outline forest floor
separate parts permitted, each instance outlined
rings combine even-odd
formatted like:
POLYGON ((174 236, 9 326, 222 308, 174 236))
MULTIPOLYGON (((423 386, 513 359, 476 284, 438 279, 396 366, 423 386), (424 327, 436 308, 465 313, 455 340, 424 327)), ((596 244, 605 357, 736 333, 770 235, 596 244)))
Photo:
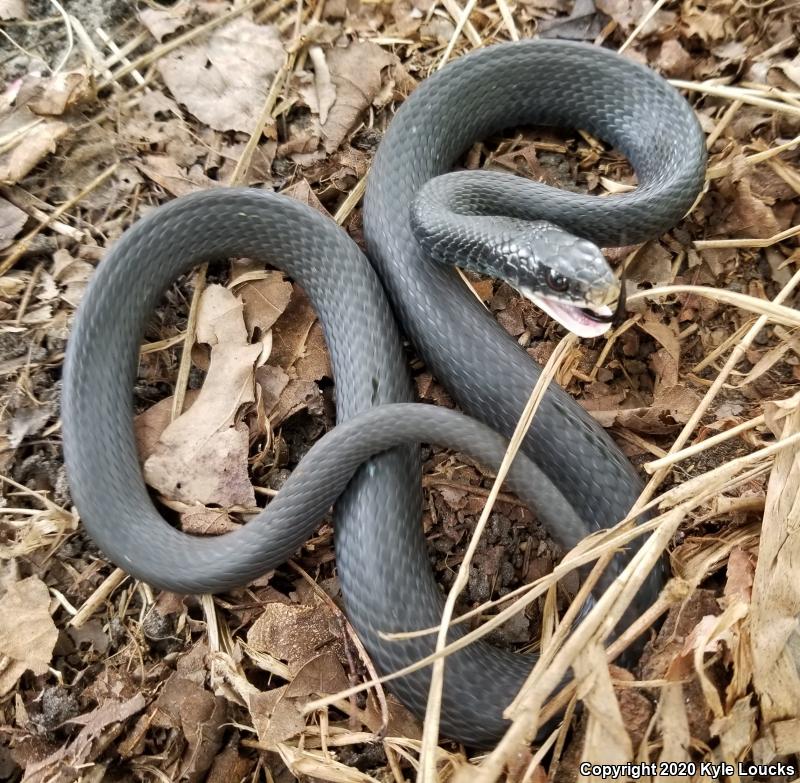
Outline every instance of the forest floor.
MULTIPOLYGON (((692 763, 735 761, 800 764, 800 582, 795 574, 800 557, 800 315, 795 310, 800 272, 800 6, 795 0, 520 0, 356 2, 352 0, 140 3, 122 0, 0 0, 0 683, 0 780, 44 781, 412 781, 423 764, 426 780, 577 781, 580 763, 675 762, 669 780, 714 780, 692 763), (556 353, 555 377, 609 432, 640 471, 657 514, 635 562, 570 638, 555 627, 580 587, 570 568, 550 576, 562 553, 516 497, 500 492, 470 562, 465 557, 494 480, 465 455, 425 446, 423 524, 437 581, 447 593, 463 563, 468 581, 455 607, 501 648, 547 652, 514 712, 508 736, 489 754, 421 733, 423 726, 380 684, 369 684, 375 671, 344 615, 329 517, 292 561, 246 586, 214 597, 186 597, 154 590, 110 565, 82 530, 63 466, 59 402, 64 351, 77 306, 105 251, 137 218, 178 196, 230 183, 283 192, 324 212, 363 247, 360 201, 372 157, 394 112, 415 86, 447 61, 495 42, 537 36, 588 42, 618 51, 671 79, 693 105, 707 138, 709 163, 705 192, 677 228, 642 245, 607 250, 608 259, 625 270, 631 303, 628 318, 601 339, 562 342, 566 332, 505 284, 471 276, 468 282, 509 335, 543 365, 556 353), (612 661, 637 638, 648 643, 627 669, 604 665, 607 622, 622 616, 649 571, 667 551, 671 578, 661 596, 610 649, 612 661), (519 741, 566 707, 566 719, 536 745, 519 741), (547 685, 571 670, 576 682, 552 698, 547 685), (518 610, 500 627, 493 619, 511 604, 518 610)), ((281 273, 238 260, 181 277, 164 297, 146 332, 135 391, 136 431, 147 482, 174 523, 195 534, 225 533, 262 508, 315 440, 334 425, 334 387, 322 330, 304 292, 281 273)), ((523 127, 473 145, 463 165, 505 171, 597 196, 629 190, 636 179, 624 156, 584 132, 523 127)), ((449 396, 408 348, 419 399, 452 407, 449 396)), ((621 527, 585 543, 595 561, 627 540, 621 527)), ((771 776, 732 769, 725 780, 795 780, 800 775, 775 768, 771 776)))

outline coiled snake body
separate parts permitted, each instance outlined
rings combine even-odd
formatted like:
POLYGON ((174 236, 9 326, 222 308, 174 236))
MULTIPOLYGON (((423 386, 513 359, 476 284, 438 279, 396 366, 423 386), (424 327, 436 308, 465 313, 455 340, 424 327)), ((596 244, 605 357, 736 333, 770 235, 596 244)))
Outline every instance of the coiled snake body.
MULTIPOLYGON (((503 439, 461 414, 429 406, 396 405, 413 399, 395 316, 428 366, 464 410, 501 434, 509 436, 537 379, 540 369, 482 308, 449 266, 429 260, 428 254, 497 274, 559 312, 602 305, 597 280, 586 280, 579 262, 594 263, 583 239, 603 246, 635 243, 659 235, 682 217, 701 188, 705 162, 703 135, 686 101, 653 72, 603 49, 558 42, 526 41, 489 47, 454 62, 419 87, 397 112, 380 146, 370 176, 364 209, 365 233, 372 266, 343 231, 310 208, 269 192, 223 188, 178 199, 157 209, 129 229, 98 268, 80 308, 66 354, 62 415, 66 464, 75 501, 85 525, 103 552, 128 572, 159 587, 180 592, 215 592, 243 584, 291 557, 335 499, 336 559, 348 615, 379 669, 388 673, 431 653, 433 637, 387 642, 378 633, 432 627, 440 621, 442 598, 429 566, 421 524, 419 440, 452 445, 495 467, 503 453, 503 439), (332 358, 339 425, 312 449, 265 512, 234 533, 212 539, 186 536, 168 525, 153 506, 141 474, 132 427, 132 393, 145 321, 174 277, 198 263, 244 255, 282 268, 304 287, 319 312, 332 358), (488 175, 482 196, 481 172, 442 176, 419 194, 424 184, 448 171, 471 143, 503 128, 539 124, 586 129, 626 153, 640 182, 629 194, 600 198, 565 192, 511 176, 488 175), (560 226, 553 237, 540 220, 560 226)), ((641 488, 634 470, 601 428, 563 391, 551 387, 538 412, 511 477, 513 488, 536 508, 556 539, 568 547, 592 530, 618 522, 627 513, 641 488)), ((473 746, 491 746, 507 726, 502 714, 531 668, 532 660, 477 643, 447 659, 441 732, 473 746)), ((427 669, 397 681, 392 687, 411 709, 424 712, 429 676, 427 669)), ((653 573, 641 600, 653 600, 664 575, 653 573)))

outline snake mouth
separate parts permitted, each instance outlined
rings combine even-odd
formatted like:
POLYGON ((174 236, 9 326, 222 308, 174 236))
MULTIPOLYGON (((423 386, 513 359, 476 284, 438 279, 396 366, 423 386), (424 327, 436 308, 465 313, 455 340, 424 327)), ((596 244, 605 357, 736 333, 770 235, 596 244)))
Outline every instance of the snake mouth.
POLYGON ((551 317, 567 329, 582 338, 591 338, 600 336, 610 329, 614 317, 614 313, 609 306, 605 305, 593 309, 585 308, 551 297, 545 296, 525 288, 519 288, 522 294, 551 317))

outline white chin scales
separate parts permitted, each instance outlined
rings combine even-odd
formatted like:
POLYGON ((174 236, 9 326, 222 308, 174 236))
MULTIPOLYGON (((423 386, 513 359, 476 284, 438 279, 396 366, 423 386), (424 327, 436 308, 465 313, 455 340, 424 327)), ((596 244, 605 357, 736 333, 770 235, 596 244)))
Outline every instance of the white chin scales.
MULTIPOLYGON (((580 308, 574 305, 525 290, 520 290, 523 295, 567 329, 582 338, 591 338, 600 336, 609 330, 612 325, 608 322, 597 321, 591 318, 580 308)), ((595 310, 599 316, 610 316, 612 312, 609 306, 604 306, 595 310)))

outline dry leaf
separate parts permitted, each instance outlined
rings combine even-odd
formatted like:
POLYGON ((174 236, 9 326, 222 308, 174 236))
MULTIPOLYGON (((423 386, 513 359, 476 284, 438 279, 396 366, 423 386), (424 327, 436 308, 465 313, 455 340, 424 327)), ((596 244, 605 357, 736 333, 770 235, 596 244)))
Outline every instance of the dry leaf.
POLYGON ((726 17, 707 8, 694 7, 689 4, 684 4, 682 9, 681 20, 686 37, 697 36, 706 43, 723 39, 726 34, 725 27, 726 17))
POLYGON ((295 361, 295 369, 300 380, 318 381, 324 378, 332 378, 332 370, 323 329, 320 322, 316 321, 312 326, 307 338, 304 353, 295 361))
POLYGON ((592 763, 609 764, 625 763, 631 760, 633 753, 632 743, 623 722, 619 704, 614 692, 604 650, 597 642, 591 642, 575 660, 573 666, 577 682, 578 696, 584 703, 588 711, 588 721, 582 759, 592 763))
MULTIPOLYGON (((595 4, 597 8, 611 18, 626 32, 631 30, 642 21, 654 5, 653 0, 596 0, 595 4)), ((670 21, 675 15, 671 12, 659 11, 644 27, 640 35, 643 37, 651 34, 663 26, 668 26, 670 21)))
POLYGON ((256 760, 240 754, 235 746, 229 745, 220 752, 215 758, 205 783, 231 783, 231 781, 244 781, 252 778, 252 771, 256 760))
POLYGON ((0 598, 0 659, 2 663, 0 670, 0 696, 7 694, 15 685, 23 673, 29 670, 38 676, 47 673, 58 634, 50 613, 50 596, 47 586, 35 575, 22 580, 8 584, 5 592, 0 598))
POLYGON ((394 20, 397 32, 400 37, 407 37, 411 36, 418 30, 426 13, 420 7, 420 3, 413 3, 412 0, 393 0, 391 10, 392 16, 394 20))
POLYGON ((753 698, 749 694, 737 700, 727 714, 715 720, 712 725, 712 733, 719 737, 718 758, 725 759, 739 759, 745 757, 758 733, 757 722, 757 707, 751 703, 753 698))
POLYGON ((277 404, 269 415, 273 426, 277 427, 287 419, 303 410, 307 410, 312 414, 320 415, 323 411, 323 399, 321 390, 315 382, 298 379, 293 379, 288 382, 277 404))
POLYGON ((209 286, 202 296, 198 318, 197 339, 211 345, 210 366, 204 383, 192 407, 176 419, 164 430, 155 449, 144 465, 145 478, 151 485, 170 498, 192 504, 255 507, 255 496, 247 471, 249 436, 247 427, 236 418, 241 406, 254 401, 254 364, 261 352, 261 346, 248 344, 241 302, 223 286, 209 286))
POLYGON ((707 615, 698 622, 686 638, 683 650, 673 663, 667 676, 671 680, 679 679, 681 674, 687 676, 692 668, 700 685, 706 704, 716 718, 723 717, 724 711, 719 692, 711 678, 709 670, 704 666, 705 655, 716 653, 724 643, 729 651, 735 648, 742 622, 750 610, 746 604, 736 601, 727 606, 721 615, 707 615))
MULTIPOLYGON (((682 683, 667 683, 660 691, 660 699, 658 715, 663 738, 663 745, 659 758, 659 764, 664 763, 668 765, 690 761, 689 750, 691 743, 691 736, 682 683)), ((679 775, 659 775, 659 781, 666 783, 685 783, 687 776, 679 775)), ((677 766, 676 771, 681 769, 677 766)))
POLYGON ((55 402, 41 402, 36 406, 27 399, 22 406, 14 410, 10 417, 10 424, 8 436, 9 444, 12 448, 17 448, 24 439, 40 432, 50 419, 56 416, 55 402))
POLYGON ((693 390, 681 385, 676 386, 659 386, 656 391, 652 405, 646 407, 626 408, 602 408, 607 401, 613 403, 614 397, 581 400, 582 405, 605 427, 617 425, 645 434, 670 434, 688 420, 699 404, 700 396, 693 390))
POLYGON ((187 776, 190 781, 204 780, 204 774, 210 767, 222 744, 228 709, 226 700, 220 696, 214 696, 198 684, 176 672, 170 676, 154 705, 153 725, 182 731, 187 743, 182 758, 182 768, 178 777, 187 776))
POLYGON ((664 41, 661 45, 657 61, 657 65, 663 74, 671 78, 677 78, 686 79, 691 77, 695 60, 690 53, 686 51, 678 40, 673 37, 664 41))
POLYGON ((165 36, 169 35, 188 23, 192 8, 192 4, 186 0, 181 0, 170 7, 146 7, 139 10, 139 19, 154 37, 157 41, 161 42, 165 36))
POLYGON ((542 21, 539 25, 541 36, 547 38, 556 38, 581 41, 588 41, 594 39, 602 30, 604 21, 598 13, 594 0, 575 0, 569 15, 565 17, 559 16, 555 18, 542 21))
POLYGON ((159 60, 158 67, 172 95, 202 122, 219 131, 235 130, 247 133, 254 131, 272 79, 283 64, 285 56, 278 29, 272 26, 258 25, 244 17, 238 17, 212 33, 207 40, 185 45, 159 60))
POLYGON ((329 50, 327 60, 336 94, 336 100, 332 106, 325 122, 321 124, 325 150, 330 153, 338 148, 359 120, 363 112, 379 94, 382 82, 381 73, 383 69, 397 62, 397 57, 371 42, 352 43, 347 49, 337 48, 329 50))
POLYGON ((322 696, 336 693, 347 688, 350 684, 341 662, 334 652, 327 651, 309 660, 297 673, 287 689, 287 695, 298 698, 312 696, 322 696))
POLYGON ((291 698, 286 698, 287 685, 267 691, 251 695, 247 702, 259 740, 269 747, 276 748, 278 744, 298 735, 304 730, 306 719, 302 712, 302 704, 291 698))
POLYGON ((0 197, 0 250, 10 246, 27 221, 28 215, 10 202, 0 197))
POLYGON ((302 711, 305 704, 309 697, 320 697, 336 693, 347 688, 350 684, 341 663, 334 653, 327 652, 310 659, 297 673, 289 685, 252 695, 247 701, 260 742, 272 748, 276 748, 278 744, 296 736, 305 729, 306 719, 302 711))
POLYGON ((53 281, 59 285, 58 295, 65 301, 75 307, 79 304, 87 287, 88 282, 94 271, 95 267, 91 264, 81 259, 73 257, 66 249, 59 249, 53 255, 53 281))
POLYGON ((301 178, 280 192, 288 196, 315 209, 327 218, 331 217, 329 213, 322 204, 316 194, 311 187, 307 179, 301 178))
MULTIPOLYGON (((135 417, 134 422, 134 428, 140 462, 144 463, 149 456, 156 450, 160 437, 172 420, 171 415, 174 398, 171 396, 160 401, 135 417)), ((184 414, 189 410, 199 394, 199 390, 187 390, 184 400, 184 414)))
POLYGON ((769 238, 781 230, 772 208, 766 204, 752 193, 749 179, 740 179, 735 186, 735 190, 726 189, 731 198, 731 206, 726 220, 718 229, 721 233, 742 237, 769 238))
MULTIPOLYGON (((273 140, 268 140, 260 143, 253 152, 245 169, 239 173, 240 181, 251 186, 262 184, 266 185, 267 189, 271 189, 275 179, 272 168, 277 153, 277 142, 273 140)), ((232 182, 234 170, 245 151, 245 142, 235 142, 224 145, 221 153, 224 158, 223 162, 218 172, 218 179, 223 182, 232 182)), ((266 127, 265 134, 271 134, 271 129, 266 127)))
MULTIPOLYGON (((24 124, 20 122, 15 129, 19 132, 17 144, 0 155, 0 182, 13 185, 22 179, 45 157, 55 151, 58 141, 68 133, 70 126, 65 122, 37 117, 25 108, 20 111, 26 120, 24 124)), ((10 133, 9 123, 0 122, 0 136, 10 133)))
POLYGON ((203 173, 199 166, 196 166, 188 173, 180 167, 172 158, 162 155, 146 155, 143 159, 134 161, 136 168, 172 195, 178 197, 201 190, 206 190, 219 186, 218 182, 212 180, 203 173))
POLYGON ((124 702, 112 699, 106 701, 89 713, 69 720, 83 727, 73 740, 42 760, 31 763, 26 766, 24 781, 28 783, 49 783, 74 780, 77 768, 88 767, 95 758, 106 749, 105 734, 111 740, 121 729, 121 724, 144 708, 145 702, 143 695, 139 693, 124 702))
MULTIPOLYGON (((767 722, 797 717, 800 703, 800 661, 797 618, 800 613, 800 583, 797 578, 797 563, 800 559, 800 454, 797 449, 784 449, 776 455, 769 479, 758 560, 755 571, 750 618, 750 636, 752 640, 753 682, 761 708, 763 720, 767 722)), ((796 407, 783 421, 781 436, 785 439, 800 430, 800 407, 796 407)))
POLYGON ((286 279, 283 273, 279 271, 264 271, 259 274, 260 279, 250 279, 240 285, 235 286, 235 291, 243 300, 245 321, 249 335, 254 335, 256 328, 265 334, 285 311, 292 295, 292 285, 286 279))
POLYGON ((787 77, 799 87, 800 87, 800 54, 798 54, 791 60, 786 59, 776 64, 776 67, 780 68, 787 77))
POLYGON ((784 421, 787 416, 793 415, 800 405, 800 391, 789 398, 782 400, 776 400, 767 402, 765 406, 765 417, 767 425, 774 436, 780 438, 784 425, 784 421))
POLYGON ((59 116, 91 96, 91 81, 87 73, 83 71, 72 71, 70 72, 61 72, 39 82, 27 103, 28 108, 36 115, 59 116))
POLYGON ((266 414, 270 415, 278 404, 282 394, 289 382, 289 377, 282 369, 269 365, 265 365, 256 369, 256 381, 259 385, 262 395, 262 401, 266 414))
POLYGON ((676 333, 668 326, 659 321, 649 320, 644 320, 639 323, 639 327, 656 339, 667 351, 672 358, 677 362, 680 360, 680 342, 676 333))
POLYGON ((324 603, 313 606, 291 604, 275 603, 266 604, 263 612, 250 628, 247 635, 247 642, 255 650, 266 653, 287 663, 291 671, 298 672, 308 662, 326 648, 340 641, 338 625, 329 608, 324 603))
POLYGON ((656 381, 655 386, 655 394, 660 393, 663 389, 678 386, 680 381, 679 363, 664 349, 660 349, 650 354, 650 364, 655 376, 656 381))
POLYGON ((120 129, 125 138, 138 145, 143 141, 150 145, 163 145, 168 156, 174 159, 179 166, 189 166, 196 162, 204 151, 202 147, 192 135, 186 123, 181 119, 182 112, 177 102, 160 90, 153 89, 143 94, 125 125, 120 129))
POLYGON ((273 348, 270 358, 271 363, 285 369, 290 368, 302 353, 312 326, 317 319, 316 313, 309 299, 299 286, 294 285, 291 301, 285 311, 273 326, 273 348))
POLYGON ((656 241, 646 242, 640 249, 631 263, 626 269, 626 279, 638 283, 648 283, 652 285, 663 285, 671 283, 673 278, 672 267, 672 257, 669 251, 660 243, 656 241))
MULTIPOLYGON (((677 704, 672 705, 687 722, 692 737, 706 739, 710 736, 707 709, 699 683, 694 673, 690 652, 686 654, 686 640, 704 617, 720 613, 719 606, 713 592, 706 590, 696 590, 689 598, 672 607, 656 639, 651 642, 642 662, 642 679, 666 679, 674 682, 681 695, 680 710, 677 704), (682 685, 676 683, 687 680, 682 685)), ((677 734, 682 735, 682 728, 677 734)))
POLYGON ((0 19, 5 20, 24 20, 29 19, 25 0, 0 0, 0 19))
POLYGON ((203 506, 193 506, 181 512, 181 527, 184 532, 195 535, 219 535, 237 529, 240 525, 232 519, 225 509, 215 508, 210 508, 203 506))
POLYGON ((277 749, 284 764, 291 774, 298 780, 309 780, 330 781, 330 783, 379 783, 376 778, 347 765, 335 760, 329 752, 313 751, 298 749, 288 744, 281 743, 277 749))

